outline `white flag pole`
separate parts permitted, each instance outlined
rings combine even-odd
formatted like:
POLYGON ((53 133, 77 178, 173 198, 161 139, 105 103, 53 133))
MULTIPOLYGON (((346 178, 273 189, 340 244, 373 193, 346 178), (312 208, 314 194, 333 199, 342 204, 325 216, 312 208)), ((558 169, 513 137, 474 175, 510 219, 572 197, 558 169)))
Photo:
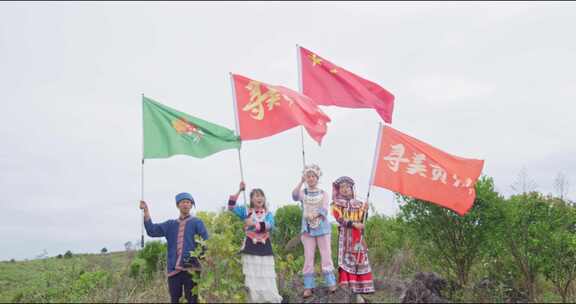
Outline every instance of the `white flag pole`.
MULTIPOLYGON (((144 95, 142 92, 141 96, 142 110, 142 149, 141 170, 141 201, 144 201, 144 95)), ((144 248, 144 243, 145 239, 144 234, 144 228, 145 214, 143 209, 142 211, 141 233, 141 248, 144 248)))
POLYGON ((366 200, 366 204, 369 204, 370 193, 374 179, 377 159, 380 152, 381 138, 383 127, 382 123, 379 123, 377 139, 375 149, 371 171, 369 183, 366 200))
MULTIPOLYGON (((303 91, 303 88, 301 72, 301 62, 300 47, 297 43, 296 47, 297 51, 298 75, 298 85, 299 91, 302 95, 303 91)), ((304 140, 304 130, 303 126, 300 126, 300 127, 302 154, 303 167, 307 166, 306 165, 305 151, 304 140)))
MULTIPOLYGON (((231 84, 233 100, 233 106, 234 106, 233 110, 235 119, 235 124, 236 130, 235 134, 239 137, 239 122, 237 110, 238 108, 237 106, 236 91, 234 79, 232 73, 229 73, 231 84)), ((242 160, 241 155, 241 144, 240 146, 237 151, 238 151, 238 156, 240 169, 241 177, 242 182, 245 182, 244 177, 242 160)), ((243 191, 244 204, 245 208, 247 203, 246 195, 246 191, 243 191)))

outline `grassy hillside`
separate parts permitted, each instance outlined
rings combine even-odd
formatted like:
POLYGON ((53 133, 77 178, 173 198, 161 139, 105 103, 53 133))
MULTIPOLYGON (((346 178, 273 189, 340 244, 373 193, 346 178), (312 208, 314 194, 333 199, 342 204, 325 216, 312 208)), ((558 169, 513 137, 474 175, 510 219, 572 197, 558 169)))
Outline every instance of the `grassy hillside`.
POLYGON ((69 258, 50 258, 38 260, 15 262, 0 262, 0 302, 86 302, 105 301, 122 302, 135 299, 130 299, 138 289, 139 284, 138 280, 134 280, 128 277, 130 263, 134 256, 134 252, 116 252, 104 254, 89 254, 75 255, 69 258))
MULTIPOLYGON (((136 303, 150 303, 165 302, 169 300, 167 286, 163 270, 159 269, 149 277, 142 276, 134 277, 131 273, 131 265, 138 260, 135 252, 116 252, 105 254, 88 254, 76 255, 70 258, 49 258, 40 260, 11 262, 0 262, 0 302, 26 303, 31 302, 113 302, 136 303)), ((313 298, 305 301, 299 297, 303 287, 300 277, 295 276, 293 281, 285 282, 280 290, 284 297, 292 301, 344 303, 352 301, 341 289, 334 295, 328 294, 325 289, 320 288, 313 298)), ((379 292, 367 298, 375 301, 398 302, 399 290, 390 290, 388 281, 377 280, 379 292)), ((232 298, 222 299, 214 298, 210 295, 217 293, 201 292, 203 301, 221 301, 234 302, 232 298)), ((376 277, 383 277, 379 273, 376 277)), ((323 285, 319 280, 319 286, 323 285)))

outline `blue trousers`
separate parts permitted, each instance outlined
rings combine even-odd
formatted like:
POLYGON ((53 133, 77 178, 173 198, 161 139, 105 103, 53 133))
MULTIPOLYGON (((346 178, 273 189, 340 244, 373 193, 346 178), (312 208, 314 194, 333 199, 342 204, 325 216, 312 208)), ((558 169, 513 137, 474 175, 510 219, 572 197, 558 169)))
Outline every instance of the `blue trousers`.
POLYGON ((168 277, 168 281, 171 303, 178 303, 184 290, 184 295, 188 302, 189 303, 197 303, 198 299, 197 294, 192 294, 192 290, 196 284, 192 279, 192 275, 188 271, 183 271, 173 276, 168 277))

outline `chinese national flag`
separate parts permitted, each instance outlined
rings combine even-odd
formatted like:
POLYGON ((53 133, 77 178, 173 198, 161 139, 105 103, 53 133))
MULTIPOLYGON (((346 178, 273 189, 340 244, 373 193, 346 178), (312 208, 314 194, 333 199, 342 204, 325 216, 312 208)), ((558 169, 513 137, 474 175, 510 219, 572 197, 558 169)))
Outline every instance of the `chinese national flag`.
POLYGON ((481 173, 485 161, 474 159, 469 159, 451 155, 414 138, 400 132, 390 127, 385 127, 380 135, 373 184, 402 194, 431 202, 438 205, 452 210, 462 216, 472 207, 476 195, 475 190, 475 184, 481 173))
POLYGON ((350 108, 374 108, 386 123, 392 123, 392 116, 394 104, 394 96, 388 91, 377 84, 362 78, 334 64, 306 49, 299 46, 301 69, 301 76, 303 93, 320 105, 332 105, 350 108))
POLYGON ((324 113, 319 108, 310 98, 285 87, 265 84, 242 76, 232 74, 236 99, 236 110, 238 119, 240 136, 241 140, 253 140, 273 135, 300 125, 304 126, 309 135, 319 144, 327 131, 327 124, 331 119, 324 113))

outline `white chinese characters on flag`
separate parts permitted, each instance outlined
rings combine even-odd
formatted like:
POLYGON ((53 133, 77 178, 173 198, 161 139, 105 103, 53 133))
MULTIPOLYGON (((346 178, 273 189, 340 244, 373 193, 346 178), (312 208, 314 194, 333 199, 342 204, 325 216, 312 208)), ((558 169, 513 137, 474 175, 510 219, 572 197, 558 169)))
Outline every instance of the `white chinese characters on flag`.
POLYGON ((374 174, 373 184, 408 196, 431 202, 454 211, 460 215, 464 215, 472 206, 476 195, 475 190, 475 184, 482 171, 484 160, 469 159, 451 155, 390 127, 384 127, 380 133, 379 145, 374 174))

